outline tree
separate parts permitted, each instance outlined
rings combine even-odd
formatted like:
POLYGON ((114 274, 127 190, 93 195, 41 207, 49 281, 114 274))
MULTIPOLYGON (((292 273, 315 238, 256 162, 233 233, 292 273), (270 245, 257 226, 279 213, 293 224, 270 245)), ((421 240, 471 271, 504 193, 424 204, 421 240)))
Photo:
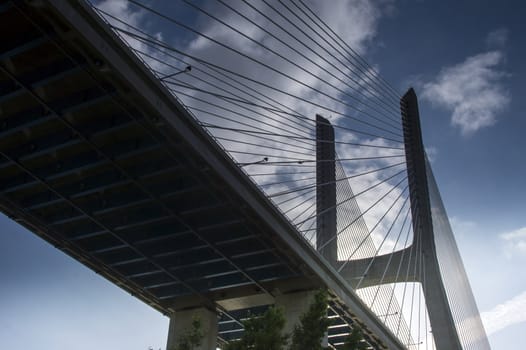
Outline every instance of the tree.
MULTIPOLYGON (((227 343, 222 350, 285 350, 289 334, 283 334, 283 329, 285 325, 285 318, 282 309, 277 307, 270 307, 265 313, 251 317, 243 322, 244 332, 241 339, 227 343)), ((287 350, 320 350, 324 349, 321 343, 327 331, 330 321, 327 316, 328 300, 328 291, 324 289, 319 291, 314 295, 314 299, 308 310, 301 316, 299 324, 294 327, 291 339, 291 343, 287 350)), ((351 350, 361 350, 366 348, 366 344, 363 340, 363 335, 358 327, 355 327, 347 339, 344 349, 351 350)), ((191 341, 196 339, 197 336, 202 337, 202 334, 197 331, 191 331, 187 336, 182 338, 183 342, 174 350, 191 350, 194 345, 191 341)))
POLYGON ((314 297, 314 300, 307 311, 300 318, 300 324, 295 326, 292 335, 292 340, 290 350, 318 350, 323 349, 321 344, 324 336, 327 331, 330 322, 327 316, 328 298, 328 292, 324 289, 317 292, 314 297))
POLYGON ((244 331, 242 338, 239 340, 228 343, 224 349, 225 350, 244 350, 248 349, 255 350, 282 350, 286 344, 288 336, 282 334, 285 323, 285 319, 281 308, 274 307, 270 307, 263 315, 249 318, 248 320, 243 321, 244 331))
POLYGON ((346 337, 345 342, 342 348, 340 349, 345 350, 364 350, 368 348, 368 344, 364 341, 364 337, 362 332, 360 328, 356 325, 352 330, 350 334, 346 337))
POLYGON ((177 344, 174 350, 192 350, 197 347, 201 345, 202 340, 203 336, 201 320, 195 316, 192 321, 192 324, 191 328, 181 335, 177 341, 177 344))

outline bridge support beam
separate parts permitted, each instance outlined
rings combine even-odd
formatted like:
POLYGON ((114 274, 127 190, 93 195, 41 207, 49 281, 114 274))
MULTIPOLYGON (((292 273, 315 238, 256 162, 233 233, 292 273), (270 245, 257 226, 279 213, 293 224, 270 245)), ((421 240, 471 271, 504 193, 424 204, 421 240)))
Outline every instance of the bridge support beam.
POLYGON ((203 335, 201 345, 193 350, 214 350, 217 348, 218 318, 217 313, 204 307, 200 307, 198 308, 176 311, 170 318, 168 337, 166 350, 174 350, 178 344, 180 338, 192 330, 192 323, 195 319, 199 319, 201 323, 201 328, 203 335))
POLYGON ((361 281, 359 287, 362 288, 383 284, 387 284, 401 282, 418 282, 418 274, 415 275, 415 254, 411 252, 411 247, 395 252, 396 253, 377 256, 373 258, 367 258, 348 261, 343 268, 339 270, 342 276, 350 283, 353 288, 356 288, 359 281, 361 281), (363 275, 364 271, 368 271, 366 275, 363 275))

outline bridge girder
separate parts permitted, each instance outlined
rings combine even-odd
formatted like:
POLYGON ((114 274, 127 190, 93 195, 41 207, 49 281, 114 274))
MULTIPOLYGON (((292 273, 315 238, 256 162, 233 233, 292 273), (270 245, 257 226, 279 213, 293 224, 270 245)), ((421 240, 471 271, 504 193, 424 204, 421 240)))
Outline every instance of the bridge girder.
POLYGON ((341 276, 324 260, 196 122, 193 118, 85 3, 72 0, 50 0, 46 1, 14 1, 1 8, 3 19, 1 25, 8 26, 13 40, 1 48, 2 88, 2 120, 6 121, 1 140, 0 176, 3 180, 0 207, 4 213, 122 288, 165 314, 174 313, 178 303, 194 291, 202 305, 224 311, 221 300, 234 300, 245 292, 250 295, 275 294, 271 284, 280 285, 278 281, 303 276, 314 286, 327 286, 342 317, 363 325, 370 340, 380 348, 402 349, 403 345, 360 300, 341 276), (39 74, 52 71, 59 66, 57 80, 47 80, 39 74), (80 73, 81 78, 67 73, 80 73), (36 106, 29 112, 27 106, 36 106))

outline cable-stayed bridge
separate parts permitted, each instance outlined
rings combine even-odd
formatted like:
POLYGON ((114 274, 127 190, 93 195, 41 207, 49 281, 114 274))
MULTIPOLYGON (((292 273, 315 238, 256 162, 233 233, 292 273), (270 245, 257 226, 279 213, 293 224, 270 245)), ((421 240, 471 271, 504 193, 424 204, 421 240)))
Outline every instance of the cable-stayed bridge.
POLYGON ((2 41, 0 48, 0 205, 4 213, 98 273, 171 318, 169 347, 194 314, 200 315, 209 330, 204 340, 206 350, 241 336, 241 320, 274 304, 284 307, 289 329, 317 289, 325 286, 330 292, 328 346, 338 348, 353 327, 360 326, 371 349, 484 349, 489 347, 422 142, 415 91, 400 95, 304 1, 247 1, 202 3, 187 1, 185 10, 171 15, 131 0, 127 12, 115 13, 107 6, 74 1, 44 1, 3 1, 0 6, 2 41), (138 14, 171 25, 179 40, 163 40, 163 36, 141 28, 134 19, 138 14), (189 12, 214 24, 203 29, 189 22, 189 12))

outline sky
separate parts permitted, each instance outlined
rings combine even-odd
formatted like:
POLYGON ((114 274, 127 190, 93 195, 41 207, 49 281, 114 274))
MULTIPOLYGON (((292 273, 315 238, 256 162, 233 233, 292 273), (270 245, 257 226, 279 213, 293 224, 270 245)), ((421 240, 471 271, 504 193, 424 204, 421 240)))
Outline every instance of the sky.
MULTIPOLYGON (((526 125, 524 92, 526 49, 523 44, 525 6, 518 1, 440 1, 350 0, 312 3, 320 15, 357 50, 401 93, 412 85, 418 94, 424 141, 486 329, 493 349, 520 349, 526 338, 526 273, 522 267, 526 261, 526 206, 524 199, 526 166, 521 157, 526 144, 522 135, 526 125)), ((133 349, 164 348, 168 324, 168 319, 108 282, 5 217, 0 217, 0 348, 79 349, 133 349)), ((172 35, 168 27, 142 15, 128 3, 115 0, 101 3, 104 8, 114 11, 169 42, 203 54, 212 50, 207 44, 191 37, 172 35)), ((188 8, 179 2, 150 1, 151 6, 188 15, 189 22, 214 33, 214 28, 205 17, 192 17, 188 8)), ((298 93, 306 93, 297 86, 298 93)))

